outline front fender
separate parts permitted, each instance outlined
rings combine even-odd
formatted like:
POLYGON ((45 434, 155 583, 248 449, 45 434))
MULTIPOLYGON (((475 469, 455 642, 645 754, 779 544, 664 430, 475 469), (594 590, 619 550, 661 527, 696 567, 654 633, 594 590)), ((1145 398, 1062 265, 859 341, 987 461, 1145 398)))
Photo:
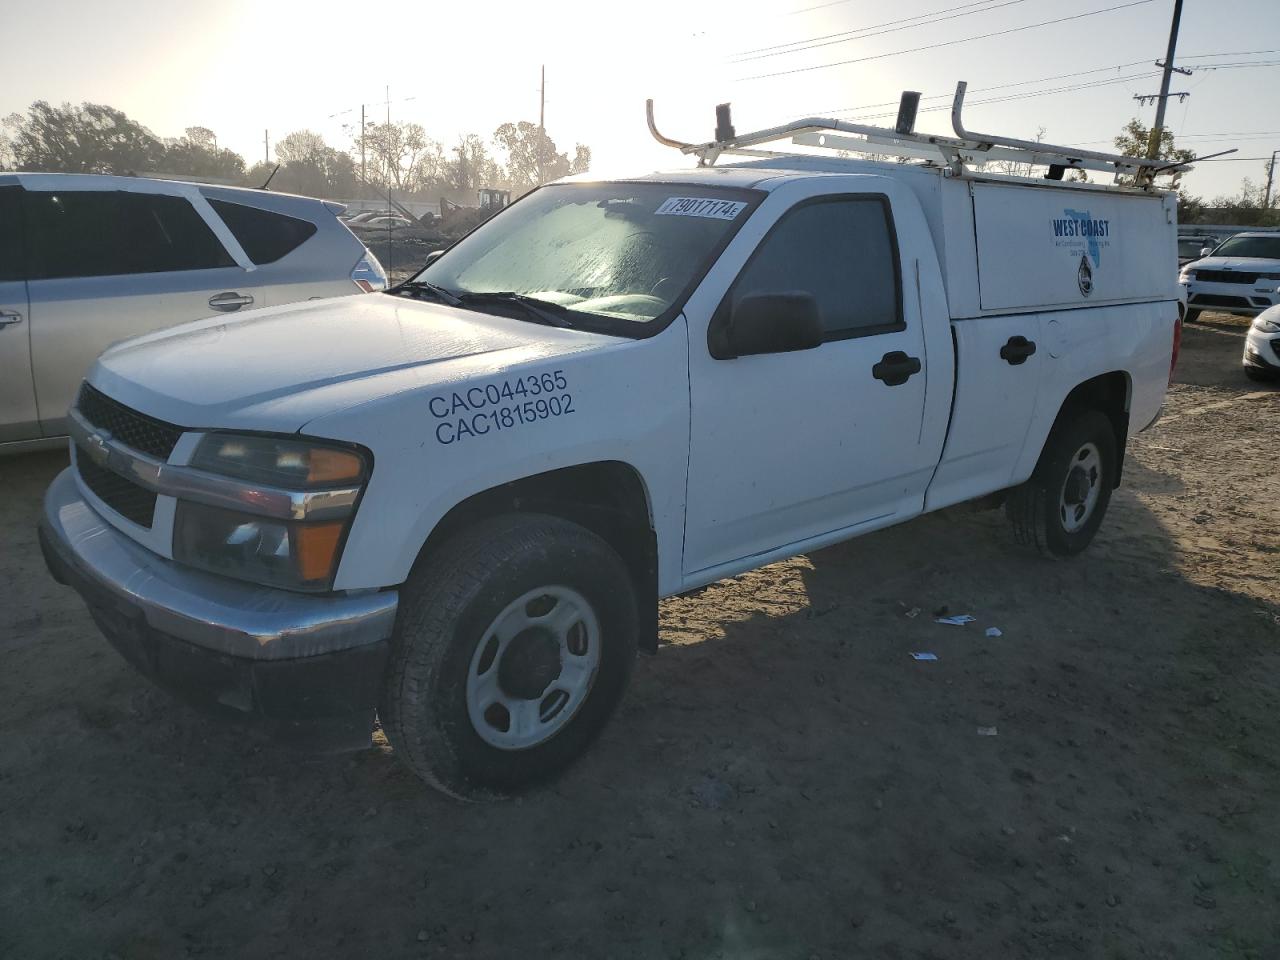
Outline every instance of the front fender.
POLYGON ((336 590, 380 588, 403 583, 431 531, 456 504, 493 487, 564 467, 615 459, 635 467, 648 491, 658 551, 659 589, 666 592, 679 583, 689 428, 687 328, 682 317, 657 336, 640 340, 610 340, 595 348, 520 363, 489 367, 479 364, 450 381, 430 383, 315 420, 305 427, 307 435, 359 442, 372 451, 375 465, 353 521, 335 581, 336 590))

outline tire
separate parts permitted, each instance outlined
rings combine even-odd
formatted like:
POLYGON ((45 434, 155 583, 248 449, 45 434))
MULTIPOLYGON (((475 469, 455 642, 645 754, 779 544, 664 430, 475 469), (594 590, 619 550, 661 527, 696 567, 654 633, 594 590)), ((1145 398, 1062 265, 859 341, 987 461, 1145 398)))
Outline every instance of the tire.
POLYGON ((1184 323, 1189 323, 1196 322, 1201 314, 1202 311, 1198 309, 1187 309, 1183 319, 1184 323))
POLYGON ((604 540, 575 523, 542 514, 510 514, 484 521, 453 539, 413 571, 403 589, 380 711, 383 727, 396 754, 420 779, 459 799, 481 799, 512 793, 554 775, 578 757, 607 722, 625 688, 637 647, 638 617, 632 581, 621 558, 604 540))
POLYGON ((1006 504, 1006 513, 1013 526, 1016 540, 1058 557, 1071 556, 1084 550, 1092 540, 1104 518, 1114 486, 1118 459, 1115 432, 1110 420, 1098 410, 1083 410, 1059 421, 1051 432, 1032 477, 1024 484, 1012 490, 1006 504))

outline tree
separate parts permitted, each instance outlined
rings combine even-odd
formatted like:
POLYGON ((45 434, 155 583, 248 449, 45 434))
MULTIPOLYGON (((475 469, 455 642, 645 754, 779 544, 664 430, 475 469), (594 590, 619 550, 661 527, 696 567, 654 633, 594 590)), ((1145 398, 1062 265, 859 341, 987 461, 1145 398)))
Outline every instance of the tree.
POLYGON ((450 187, 460 191, 473 191, 481 187, 493 185, 501 179, 502 174, 496 162, 490 157, 487 146, 481 137, 475 133, 460 137, 458 145, 453 148, 454 159, 446 163, 446 179, 450 187))
MULTIPOLYGON (((271 182, 272 189, 321 197, 349 197, 357 193, 357 181, 354 162, 350 155, 327 144, 321 135, 309 130, 299 130, 289 134, 275 144, 276 157, 281 168, 271 182)), ((260 186, 270 174, 275 165, 256 164, 247 177, 253 186, 260 186)))
POLYGON ((1208 222, 1233 224, 1243 226, 1271 226, 1280 225, 1280 213, 1276 210, 1280 204, 1273 192, 1270 207, 1264 207, 1265 188, 1249 178, 1243 178, 1238 194, 1216 197, 1204 207, 1204 215, 1208 222))
MULTIPOLYGON (((1115 146, 1123 156, 1143 158, 1147 155, 1151 130, 1135 117, 1122 130, 1114 140, 1115 146)), ((1157 159, 1173 164, 1194 160, 1195 154, 1194 150, 1176 148, 1173 130, 1166 126, 1161 129, 1157 159)), ((1170 185, 1174 189, 1178 189, 1180 176, 1190 171, 1192 167, 1183 167, 1170 185)))
POLYGON ((588 146, 578 143, 575 147, 575 154, 570 166, 570 174, 576 175, 588 172, 590 167, 591 159, 591 151, 588 146))
POLYGON ((366 176, 370 185, 406 192, 420 192, 439 184, 445 177, 445 162, 442 145, 427 136, 423 127, 416 123, 397 122, 390 124, 368 123, 363 131, 354 135, 354 152, 358 154, 363 143, 367 172, 366 176))
POLYGON ((104 105, 87 103, 76 106, 66 103, 54 108, 46 100, 32 103, 26 115, 14 113, 3 122, 10 132, 10 147, 16 169, 24 170, 120 174, 153 171, 164 156, 165 147, 150 130, 130 119, 123 112, 104 105))
POLYGON ((188 127, 184 132, 184 137, 164 140, 165 153, 161 165, 163 172, 186 175, 216 180, 240 181, 245 177, 245 164, 242 157, 230 150, 217 148, 216 134, 210 129, 203 127, 188 127))
POLYGON ((494 140, 507 153, 506 170, 513 192, 523 193, 535 186, 570 174, 575 164, 582 164, 583 170, 590 161, 589 147, 578 145, 572 164, 565 153, 559 153, 554 142, 538 125, 525 121, 514 123, 505 123, 495 130, 494 140))

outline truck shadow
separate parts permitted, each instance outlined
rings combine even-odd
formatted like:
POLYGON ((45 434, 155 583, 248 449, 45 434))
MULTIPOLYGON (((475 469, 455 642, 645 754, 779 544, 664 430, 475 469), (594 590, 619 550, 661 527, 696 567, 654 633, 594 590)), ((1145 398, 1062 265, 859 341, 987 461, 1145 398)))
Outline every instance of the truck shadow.
POLYGON ((467 806, 440 798, 404 771, 384 742, 357 756, 308 758, 246 738, 155 693, 100 640, 78 603, 51 584, 9 601, 0 804, 14 812, 0 832, 10 867, 45 884, 42 890, 0 893, 3 913, 25 917, 9 936, 21 956, 35 943, 145 957, 184 947, 244 956, 405 954, 531 955, 738 957, 1055 955, 1089 951, 1103 931, 1120 947, 1202 956, 1228 935, 1245 944, 1274 942, 1276 915, 1255 903, 1272 885, 1280 851, 1262 801, 1279 787, 1274 680, 1280 605, 1253 595, 1197 585, 1177 572, 1181 548, 1136 497, 1122 490, 1093 550, 1068 562, 1049 561, 1012 546, 1000 514, 948 512, 766 568, 663 603, 661 651, 638 662, 631 693, 590 753, 562 778, 511 802, 467 806), (965 627, 934 623, 941 609, 977 618, 965 627), (74 925, 60 922, 70 902, 93 907, 74 925))

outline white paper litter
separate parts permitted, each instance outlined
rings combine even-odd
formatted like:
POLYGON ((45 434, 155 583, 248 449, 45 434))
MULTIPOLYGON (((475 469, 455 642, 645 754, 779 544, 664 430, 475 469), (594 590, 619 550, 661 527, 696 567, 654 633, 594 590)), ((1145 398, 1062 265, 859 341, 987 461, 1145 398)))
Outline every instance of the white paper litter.
POLYGON ((993 726, 987 727, 977 727, 977 734, 980 736, 990 736, 992 737, 997 736, 997 727, 993 726))
POLYGON ((940 624, 953 625, 963 625, 975 621, 976 617, 966 614, 964 615, 958 615, 936 618, 935 622, 940 624))
POLYGON ((1002 631, 996 627, 988 627, 985 632, 986 637, 993 638, 998 638, 1002 636, 1002 631))
POLYGON ((920 661, 936 661, 938 658, 936 654, 927 652, 913 652, 909 655, 915 660, 920 661))

